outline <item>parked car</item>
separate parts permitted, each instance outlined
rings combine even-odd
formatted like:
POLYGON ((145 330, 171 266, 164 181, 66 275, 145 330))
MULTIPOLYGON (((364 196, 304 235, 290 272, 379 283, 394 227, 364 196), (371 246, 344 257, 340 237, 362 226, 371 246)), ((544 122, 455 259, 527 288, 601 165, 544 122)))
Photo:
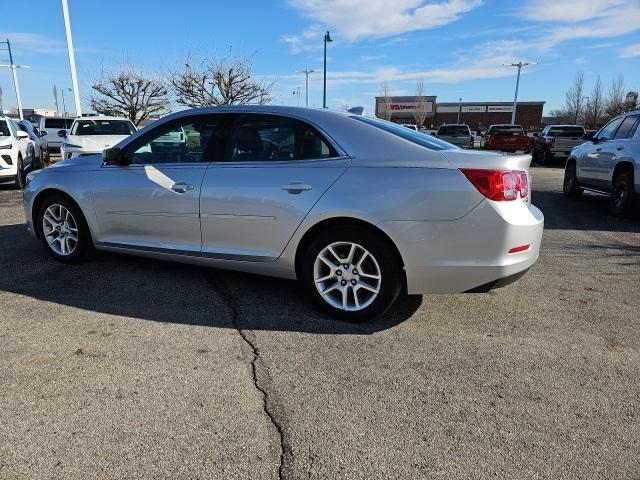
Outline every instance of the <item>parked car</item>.
POLYGON ((559 157, 567 157, 574 148, 584 142, 583 138, 586 133, 584 127, 577 125, 547 125, 539 134, 535 133, 533 137, 533 148, 532 152, 533 160, 545 164, 549 164, 559 157))
POLYGON ((16 121, 0 114, 0 183, 13 182, 17 188, 24 188, 26 181, 26 175, 30 172, 36 169, 38 165, 35 154, 35 144, 29 137, 28 133, 20 129, 16 121))
POLYGON ((459 149, 438 139, 380 119, 327 110, 276 106, 215 107, 177 112, 136 133, 99 155, 72 158, 30 175, 23 197, 28 226, 51 256, 63 262, 79 262, 91 248, 231 269, 299 280, 319 305, 338 318, 356 322, 384 312, 402 292, 423 293, 484 292, 516 280, 538 259, 544 215, 530 203, 529 172, 530 157, 459 149), (170 149, 165 142, 155 142, 180 129, 198 134, 170 149))
POLYGON ((563 189, 565 195, 569 197, 579 197, 584 189, 610 195, 610 210, 614 216, 627 216, 638 212, 638 197, 640 189, 640 109, 617 117, 604 126, 593 136, 585 135, 586 142, 572 150, 565 166, 563 189))
POLYGON ((503 124, 499 125, 491 125, 485 133, 484 136, 483 149, 511 152, 521 150, 528 153, 532 147, 532 140, 525 132, 522 126, 509 124, 503 124))
POLYGON ((462 148, 473 148, 473 137, 467 124, 451 124, 449 125, 441 125, 436 132, 436 137, 442 140, 462 148))
POLYGON ((67 117, 40 117, 40 122, 38 128, 38 130, 42 133, 46 132, 48 147, 50 151, 57 151, 61 148, 62 140, 58 135, 59 130, 69 130, 74 119, 67 117))
POLYGON ((64 139, 61 148, 61 158, 66 159, 78 156, 89 155, 102 152, 103 150, 111 147, 138 130, 129 119, 116 117, 97 116, 95 117, 87 117, 75 119, 68 134, 65 130, 59 130, 58 135, 64 139))
POLYGON ((30 139, 34 142, 34 145, 36 157, 39 168, 43 168, 50 158, 48 149, 47 132, 40 132, 29 120, 22 120, 17 122, 20 129, 28 134, 30 139))

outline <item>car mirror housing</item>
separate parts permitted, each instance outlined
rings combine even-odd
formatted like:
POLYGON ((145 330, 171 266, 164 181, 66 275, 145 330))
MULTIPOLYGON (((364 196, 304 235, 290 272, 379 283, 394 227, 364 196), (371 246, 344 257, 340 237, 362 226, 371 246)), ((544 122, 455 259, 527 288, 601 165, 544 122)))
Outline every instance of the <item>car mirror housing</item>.
POLYGON ((42 137, 46 136, 48 132, 47 131, 43 131, 41 132, 40 133, 40 137, 42 137))
POLYGON ((105 163, 111 165, 116 165, 123 166, 130 165, 126 158, 123 152, 118 147, 114 147, 110 148, 104 150, 102 155, 105 163))
POLYGON ((59 130, 57 134, 59 138, 66 138, 67 136, 66 130, 59 130))

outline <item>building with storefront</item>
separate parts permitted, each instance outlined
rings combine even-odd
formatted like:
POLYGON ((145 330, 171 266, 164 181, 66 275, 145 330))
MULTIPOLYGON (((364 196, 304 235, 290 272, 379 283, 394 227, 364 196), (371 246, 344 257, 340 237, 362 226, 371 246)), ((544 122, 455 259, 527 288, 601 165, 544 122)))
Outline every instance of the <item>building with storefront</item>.
MULTIPOLYGON (((512 102, 437 102, 435 96, 426 96, 426 102, 420 102, 426 106, 425 111, 426 116, 424 124, 425 128, 435 128, 443 124, 464 123, 470 126, 472 130, 479 128, 484 130, 491 124, 510 123, 513 109, 512 102)), ((405 96, 401 97, 390 97, 387 105, 393 122, 405 124, 416 124, 414 114, 420 103, 416 101, 416 96, 405 96)), ((516 115, 516 124, 520 124, 527 129, 533 129, 541 126, 544 101, 517 102, 516 115)), ((376 97, 376 117, 385 118, 385 97, 376 97)))

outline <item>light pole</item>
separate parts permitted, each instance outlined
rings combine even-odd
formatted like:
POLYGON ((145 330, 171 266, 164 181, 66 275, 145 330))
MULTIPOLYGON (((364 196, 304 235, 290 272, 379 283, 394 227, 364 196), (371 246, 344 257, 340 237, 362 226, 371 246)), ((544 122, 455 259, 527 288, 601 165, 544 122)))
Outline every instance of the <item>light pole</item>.
POLYGON ((328 30, 327 30, 324 36, 324 58, 323 81, 323 108, 327 108, 326 101, 326 84, 327 62, 327 43, 333 41, 328 30))
POLYGON ((82 116, 81 108, 77 76, 74 50, 68 10, 67 0, 61 0, 65 27, 69 61, 73 91, 77 118, 82 116))
POLYGON ((0 42, 1 43, 6 43, 8 51, 10 63, 8 64, 0 64, 0 67, 11 68, 12 74, 16 96, 17 103, 20 121, 24 119, 23 114, 22 104, 19 87, 18 79, 16 70, 19 68, 31 68, 28 66, 22 65, 18 65, 14 64, 12 54, 10 43, 8 39, 4 42, 0 42))
POLYGON ((459 99, 459 107, 457 120, 457 124, 460 124, 461 118, 462 100, 461 96, 459 99))
POLYGON ((586 99, 585 116, 584 121, 585 119, 585 124, 587 123, 589 112, 589 105, 590 97, 588 96, 583 97, 586 99))
POLYGON ((503 64, 503 66, 510 66, 517 67, 517 79, 516 83, 514 100, 513 104, 512 113, 511 124, 515 124, 517 101, 519 85, 520 75, 522 67, 530 65, 537 65, 537 62, 524 62, 520 61, 517 63, 507 64, 503 64))
POLYGON ((295 87, 292 93, 295 97, 297 94, 297 104, 299 107, 300 103, 300 97, 301 91, 300 87, 295 87))
POLYGON ((63 116, 66 116, 67 114, 65 102, 64 92, 67 91, 71 92, 73 90, 70 88, 63 88, 61 90, 60 89, 63 106, 63 116))
POLYGON ((306 68, 301 73, 305 73, 305 106, 308 107, 309 103, 309 76, 310 74, 315 72, 315 70, 306 68))

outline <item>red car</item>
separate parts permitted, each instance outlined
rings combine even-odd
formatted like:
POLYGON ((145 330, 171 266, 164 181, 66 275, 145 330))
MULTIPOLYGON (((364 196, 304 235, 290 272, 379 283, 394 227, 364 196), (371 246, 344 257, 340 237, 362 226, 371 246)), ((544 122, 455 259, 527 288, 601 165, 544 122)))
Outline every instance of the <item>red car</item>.
POLYGON ((523 127, 519 125, 503 124, 505 125, 491 125, 484 135, 484 140, 483 149, 513 152, 521 150, 527 153, 531 151, 532 147, 532 140, 524 131, 523 127))

